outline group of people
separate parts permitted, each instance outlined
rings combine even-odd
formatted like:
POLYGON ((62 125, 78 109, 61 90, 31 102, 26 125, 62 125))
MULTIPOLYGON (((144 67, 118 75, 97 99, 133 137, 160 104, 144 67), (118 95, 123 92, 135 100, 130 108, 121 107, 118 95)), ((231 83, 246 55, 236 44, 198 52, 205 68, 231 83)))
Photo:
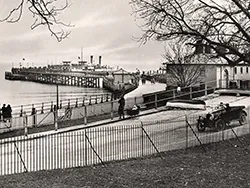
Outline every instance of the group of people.
POLYGON ((0 113, 1 117, 1 121, 3 119, 5 122, 8 118, 9 120, 12 116, 12 109, 10 105, 8 103, 7 107, 6 104, 3 104, 2 108, 1 109, 1 115, 0 113))

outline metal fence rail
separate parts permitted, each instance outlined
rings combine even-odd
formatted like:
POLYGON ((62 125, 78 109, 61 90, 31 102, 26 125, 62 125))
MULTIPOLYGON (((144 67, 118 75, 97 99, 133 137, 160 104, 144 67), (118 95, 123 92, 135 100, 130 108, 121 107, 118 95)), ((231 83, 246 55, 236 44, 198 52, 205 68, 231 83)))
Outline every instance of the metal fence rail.
POLYGON ((211 130, 201 133, 197 132, 195 120, 198 117, 193 115, 188 117, 184 116, 174 120, 142 122, 135 124, 119 126, 108 126, 82 129, 78 131, 39 136, 39 135, 26 136, 4 139, 0 140, 0 175, 2 175, 34 171, 84 166, 88 165, 101 164, 105 165, 105 162, 140 157, 153 154, 157 154, 162 158, 162 152, 170 150, 181 149, 191 147, 202 144, 221 141, 240 136, 245 134, 250 133, 249 118, 247 123, 243 125, 234 124, 230 127, 222 131, 217 132, 211 130))

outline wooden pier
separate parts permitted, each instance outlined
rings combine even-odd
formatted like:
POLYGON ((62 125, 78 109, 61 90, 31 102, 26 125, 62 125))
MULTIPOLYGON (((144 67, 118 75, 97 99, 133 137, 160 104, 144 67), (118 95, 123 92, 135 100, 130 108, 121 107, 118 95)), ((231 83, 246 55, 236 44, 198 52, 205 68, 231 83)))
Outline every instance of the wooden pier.
MULTIPOLYGON (((53 72, 37 71, 33 71, 26 69, 25 70, 19 69, 15 69, 13 76, 15 76, 18 72, 18 75, 22 75, 24 76, 26 81, 30 81, 48 84, 54 84, 63 85, 74 86, 90 88, 103 88, 103 76, 99 75, 89 74, 83 73, 63 72, 53 72), (16 73, 15 71, 19 70, 16 73)), ((4 78, 8 79, 8 76, 4 78)))
POLYGON ((137 88, 138 86, 138 80, 136 76, 123 70, 115 71, 111 73, 105 72, 89 71, 81 72, 77 72, 64 69, 60 69, 52 70, 46 67, 42 68, 38 67, 33 68, 29 68, 12 68, 11 72, 5 72, 5 79, 14 80, 22 80, 35 82, 47 84, 52 84, 72 86, 82 87, 89 88, 104 88, 108 90, 113 93, 115 98, 117 98, 137 88))

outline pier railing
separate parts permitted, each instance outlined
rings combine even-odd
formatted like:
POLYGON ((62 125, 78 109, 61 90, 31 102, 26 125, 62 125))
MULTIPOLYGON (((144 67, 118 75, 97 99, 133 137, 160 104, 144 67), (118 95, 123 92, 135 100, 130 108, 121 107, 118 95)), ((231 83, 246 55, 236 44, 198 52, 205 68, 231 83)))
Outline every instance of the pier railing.
POLYGON ((181 88, 181 91, 178 91, 177 88, 172 88, 165 90, 162 91, 145 94, 143 96, 143 104, 148 108, 157 108, 166 105, 167 101, 175 99, 192 99, 201 97, 212 93, 217 89, 218 89, 216 80, 215 80, 207 82, 186 87, 181 88))
MULTIPOLYGON (((88 96, 80 97, 68 99, 59 100, 59 105, 58 103, 59 109, 66 108, 70 108, 82 106, 86 105, 90 105, 100 103, 111 101, 112 95, 111 93, 105 93, 103 94, 88 96)), ((12 106, 12 112, 13 110, 12 116, 14 117, 18 117, 23 115, 23 113, 26 113, 27 115, 36 113, 41 114, 39 113, 44 113, 54 111, 55 106, 56 104, 57 106, 56 101, 47 101, 49 102, 37 103, 22 105, 20 105, 12 106)))

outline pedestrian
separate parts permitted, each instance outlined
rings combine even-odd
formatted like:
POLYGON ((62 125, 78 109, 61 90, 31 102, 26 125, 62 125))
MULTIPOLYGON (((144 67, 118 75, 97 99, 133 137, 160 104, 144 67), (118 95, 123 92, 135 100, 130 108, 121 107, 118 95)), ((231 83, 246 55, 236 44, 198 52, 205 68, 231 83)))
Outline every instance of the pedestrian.
POLYGON ((6 104, 3 104, 2 109, 2 117, 4 121, 6 117, 6 104))
POLYGON ((125 100, 123 95, 122 95, 118 102, 119 104, 119 105, 118 109, 119 119, 123 118, 124 120, 124 114, 125 100))
POLYGON ((181 88, 178 84, 177 91, 177 93, 180 94, 181 92, 181 88))
POLYGON ((11 119, 12 117, 12 109, 9 103, 6 108, 6 117, 7 119, 11 119))

